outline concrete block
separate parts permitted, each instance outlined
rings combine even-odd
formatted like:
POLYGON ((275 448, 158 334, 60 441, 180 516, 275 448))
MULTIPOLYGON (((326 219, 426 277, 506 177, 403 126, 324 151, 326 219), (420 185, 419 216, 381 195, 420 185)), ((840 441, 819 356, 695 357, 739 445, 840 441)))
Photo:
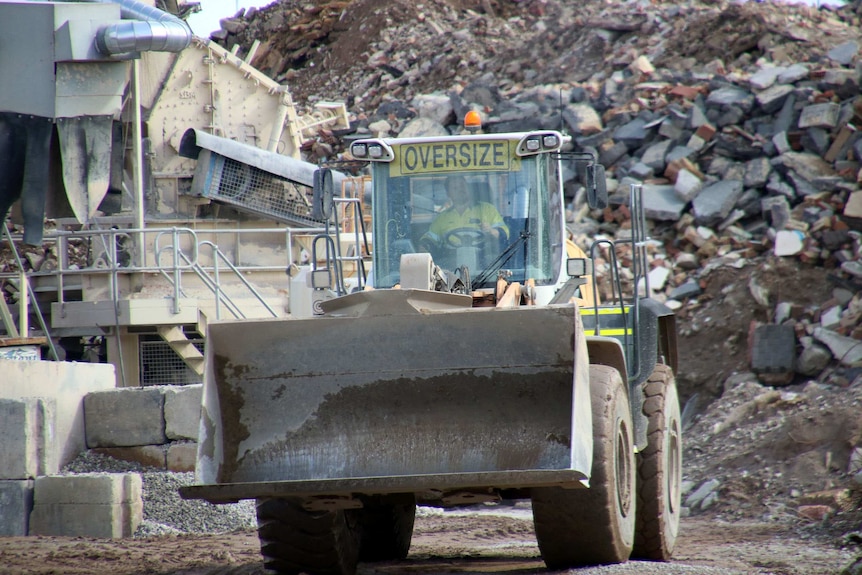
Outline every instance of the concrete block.
POLYGON ((796 337, 793 325, 784 324, 780 325, 769 324, 756 326, 753 332, 750 345, 751 363, 751 370, 759 376, 779 376, 783 378, 789 374, 790 378, 795 370, 796 348, 796 337))
POLYGON ((164 409, 164 397, 160 388, 125 388, 92 393, 87 395, 84 400, 87 445, 92 448, 97 447, 115 447, 159 444, 166 443, 164 409))
POLYGON ((36 479, 35 490, 35 504, 51 504, 55 503, 66 504, 114 504, 131 502, 141 498, 142 481, 139 473, 83 473, 85 474, 43 476, 36 479))
POLYGON ((17 536, 26 536, 29 532, 28 528, 29 518, 33 505, 34 480, 6 480, 0 482, 0 537, 17 536))
MULTIPOLYGON (((109 389, 116 387, 115 369, 113 365, 103 364, 48 361, 29 361, 25 362, 0 359, 0 371, 2 382, 0 386, 0 398, 15 399, 26 397, 45 397, 54 399, 56 411, 55 446, 59 459, 57 463, 59 468, 70 462, 82 451, 86 449, 83 405, 83 396, 93 391, 109 389)), ((47 469, 50 474, 57 470, 47 469)))
POLYGON ((184 439, 197 439, 200 419, 202 391, 202 383, 184 386, 171 386, 164 388, 164 408, 166 437, 171 440, 184 439))
POLYGON ((142 481, 139 473, 110 474, 106 472, 65 476, 46 476, 37 478, 34 489, 34 503, 30 518, 30 535, 81 536, 104 538, 129 537, 135 532, 143 517, 142 481))
POLYGON ((170 444, 167 451, 167 467, 169 471, 178 472, 194 472, 197 453, 197 442, 179 442, 170 444))
POLYGON ((167 462, 166 457, 167 448, 163 445, 148 445, 146 446, 118 447, 103 447, 91 449, 93 451, 119 460, 126 461, 135 462, 145 466, 161 469, 166 469, 167 462))
POLYGON ((53 399, 28 397, 19 399, 0 399, 0 475, 0 479, 26 479, 57 472, 59 458, 56 447, 55 432, 56 423, 55 408, 56 403, 53 399))

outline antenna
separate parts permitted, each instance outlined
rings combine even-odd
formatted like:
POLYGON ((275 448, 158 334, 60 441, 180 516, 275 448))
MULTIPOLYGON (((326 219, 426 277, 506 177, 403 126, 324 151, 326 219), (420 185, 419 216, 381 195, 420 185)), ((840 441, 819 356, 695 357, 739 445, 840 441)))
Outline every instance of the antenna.
POLYGON ((561 86, 559 89, 559 101, 560 129, 560 133, 564 133, 564 129, 563 106, 563 91, 561 86))

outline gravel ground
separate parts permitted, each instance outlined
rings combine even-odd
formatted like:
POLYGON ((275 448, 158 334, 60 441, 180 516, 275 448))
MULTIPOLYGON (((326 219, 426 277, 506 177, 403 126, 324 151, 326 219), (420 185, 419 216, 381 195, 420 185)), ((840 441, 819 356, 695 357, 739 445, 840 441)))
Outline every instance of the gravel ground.
POLYGON ((179 487, 194 483, 194 473, 169 472, 131 462, 123 461, 97 453, 85 451, 63 469, 64 474, 103 472, 115 473, 136 472, 141 474, 143 487, 143 521, 136 531, 134 537, 145 537, 157 535, 190 533, 201 534, 215 534, 256 528, 255 501, 248 500, 233 504, 214 505, 204 501, 182 499, 178 492, 179 487))

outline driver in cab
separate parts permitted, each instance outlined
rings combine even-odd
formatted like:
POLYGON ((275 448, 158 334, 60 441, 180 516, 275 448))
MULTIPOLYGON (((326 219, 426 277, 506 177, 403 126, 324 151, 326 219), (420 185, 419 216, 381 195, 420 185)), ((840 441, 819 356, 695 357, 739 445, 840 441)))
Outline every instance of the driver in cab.
POLYGON ((428 251, 440 247, 457 248, 467 244, 478 245, 487 237, 493 238, 495 242, 508 240, 509 230, 498 210, 490 203, 475 200, 467 182, 463 176, 449 176, 447 183, 447 193, 450 205, 438 214, 420 240, 420 245, 428 251))

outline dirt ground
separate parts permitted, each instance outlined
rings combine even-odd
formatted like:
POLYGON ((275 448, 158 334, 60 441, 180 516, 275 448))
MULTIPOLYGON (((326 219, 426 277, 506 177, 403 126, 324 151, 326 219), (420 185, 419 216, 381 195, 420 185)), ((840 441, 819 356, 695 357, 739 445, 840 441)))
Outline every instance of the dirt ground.
MULTIPOLYGON (((4 575, 162 575, 263 575, 255 531, 244 531, 222 535, 194 536, 171 536, 143 539, 104 540, 54 537, 0 538, 0 572, 4 575)), ((666 564, 632 562, 623 565, 578 569, 566 572, 590 574, 640 573, 685 574, 754 574, 809 575, 837 573, 854 558, 851 550, 841 549, 829 537, 815 536, 786 523, 724 522, 714 516, 684 518, 673 562, 666 564)), ((529 504, 521 503, 514 507, 460 511, 443 511, 420 508, 410 554, 404 561, 360 565, 359 575, 408 573, 441 575, 459 573, 548 573, 541 561, 533 530, 529 504)))

